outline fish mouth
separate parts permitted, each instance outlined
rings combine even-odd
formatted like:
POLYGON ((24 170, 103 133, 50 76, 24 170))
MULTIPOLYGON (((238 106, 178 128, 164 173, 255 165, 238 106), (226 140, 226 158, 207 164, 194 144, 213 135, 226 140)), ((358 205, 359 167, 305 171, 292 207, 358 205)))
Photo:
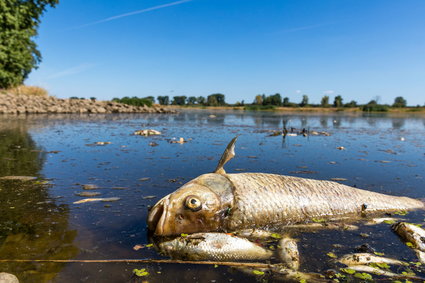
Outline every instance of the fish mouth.
POLYGON ((165 235, 169 234, 167 230, 167 225, 166 221, 168 217, 169 211, 169 195, 160 200, 157 204, 156 203, 152 209, 151 209, 149 213, 147 222, 149 230, 154 232, 154 234, 159 235, 165 235))

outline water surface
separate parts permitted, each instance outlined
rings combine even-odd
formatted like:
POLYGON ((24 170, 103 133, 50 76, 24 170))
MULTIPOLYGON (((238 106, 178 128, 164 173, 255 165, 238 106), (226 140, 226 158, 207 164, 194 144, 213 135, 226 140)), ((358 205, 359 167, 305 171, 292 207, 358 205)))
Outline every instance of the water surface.
MULTIPOLYGON (((13 175, 34 176, 36 180, 26 182, 7 180, 0 181, 0 259, 89 259, 164 258, 151 248, 133 249, 137 245, 149 244, 146 222, 148 207, 189 180, 214 169, 227 143, 236 135, 240 135, 236 148, 236 157, 226 165, 226 172, 263 172, 319 179, 344 178, 344 184, 382 193, 420 198, 424 198, 425 146, 425 119, 420 116, 404 116, 348 114, 290 114, 266 112, 199 111, 193 110, 174 115, 162 114, 58 115, 0 116, 0 177, 13 175), (99 197, 120 197, 118 202, 72 204, 83 197, 76 195, 83 192, 85 184, 94 184, 98 189, 88 191, 100 193, 99 197), (272 130, 281 130, 284 125, 289 129, 293 128, 330 132, 331 136, 288 137, 270 136, 272 130), (133 135, 134 131, 151 127, 162 132, 161 136, 144 137, 133 135), (182 144, 169 143, 171 139, 182 137, 189 142, 182 144), (97 142, 111 142, 105 145, 93 145, 97 142)), ((141 282, 145 280, 152 282, 221 282, 264 279, 225 267, 168 264, 78 263, 59 264, 51 263, 0 263, 1 271, 13 273, 23 282, 141 282), (150 274, 147 278, 136 279, 131 273, 134 268, 147 268, 150 274)), ((401 242, 386 223, 371 227, 363 227, 358 231, 325 231, 298 234, 303 271, 322 272, 334 266, 326 254, 332 252, 338 255, 353 252, 357 246, 367 243, 377 251, 410 261, 415 259, 414 253, 401 242)), ((421 211, 406 216, 411 222, 422 223, 424 216, 421 211)))

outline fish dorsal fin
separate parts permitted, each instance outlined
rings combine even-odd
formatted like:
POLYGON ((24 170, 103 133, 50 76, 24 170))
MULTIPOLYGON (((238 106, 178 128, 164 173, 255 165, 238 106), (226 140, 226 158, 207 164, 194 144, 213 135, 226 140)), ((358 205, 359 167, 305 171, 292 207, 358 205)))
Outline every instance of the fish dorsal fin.
POLYGON ((229 161, 235 156, 235 150, 234 152, 235 146, 236 141, 238 137, 239 136, 237 136, 233 138, 227 146, 220 160, 219 161, 214 173, 221 174, 226 174, 226 173, 223 167, 229 161))

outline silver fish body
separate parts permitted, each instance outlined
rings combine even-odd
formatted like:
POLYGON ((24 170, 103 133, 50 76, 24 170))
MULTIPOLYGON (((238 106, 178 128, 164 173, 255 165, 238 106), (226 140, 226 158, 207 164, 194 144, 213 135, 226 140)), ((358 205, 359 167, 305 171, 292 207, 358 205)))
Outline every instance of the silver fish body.
POLYGON ((355 188, 332 181, 317 180, 281 175, 258 173, 227 174, 222 167, 234 156, 234 149, 236 138, 234 138, 227 147, 214 173, 202 175, 190 181, 174 192, 161 199, 151 210, 148 216, 148 227, 158 235, 164 236, 185 233, 220 231, 226 231, 230 232, 244 229, 257 228, 272 230, 287 225, 312 222, 316 218, 335 218, 354 217, 369 213, 403 210, 424 209, 424 202, 406 197, 391 196, 355 188))
POLYGON ((197 233, 182 237, 178 237, 170 241, 163 242, 159 244, 160 251, 166 255, 175 258, 189 260, 201 260, 224 261, 257 260, 263 260, 268 259, 272 256, 273 252, 257 245, 243 238, 236 237, 223 233, 197 233))

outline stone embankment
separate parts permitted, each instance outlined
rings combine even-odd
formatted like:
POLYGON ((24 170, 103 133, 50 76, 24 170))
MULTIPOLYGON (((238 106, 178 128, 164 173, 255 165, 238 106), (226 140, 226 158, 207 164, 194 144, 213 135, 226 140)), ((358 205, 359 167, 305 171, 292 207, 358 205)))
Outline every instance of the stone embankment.
POLYGON ((155 106, 150 107, 144 106, 135 106, 118 103, 110 101, 95 101, 88 99, 63 99, 47 96, 16 95, 14 94, 4 94, 0 93, 0 114, 53 113, 171 113, 175 111, 166 108, 155 106))

